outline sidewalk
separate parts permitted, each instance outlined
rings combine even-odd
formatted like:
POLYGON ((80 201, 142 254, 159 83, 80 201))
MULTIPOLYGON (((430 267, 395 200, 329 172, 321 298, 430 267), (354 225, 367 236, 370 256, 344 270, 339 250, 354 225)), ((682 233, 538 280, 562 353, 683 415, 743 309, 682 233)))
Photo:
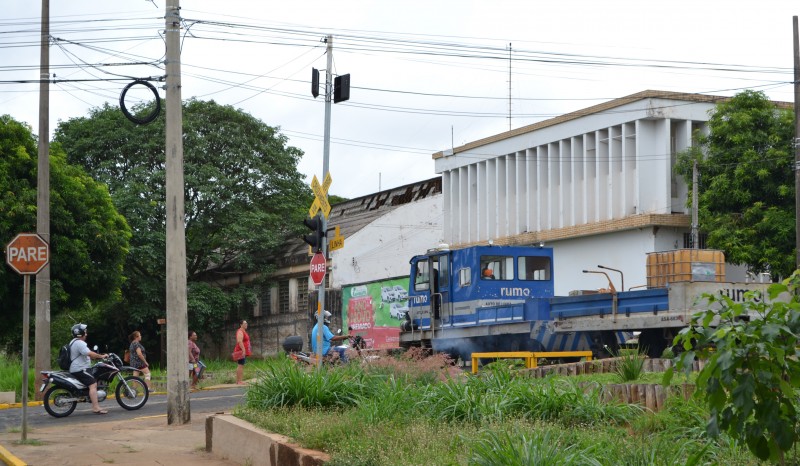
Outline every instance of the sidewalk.
POLYGON ((80 431, 72 431, 57 424, 43 428, 29 429, 27 435, 28 444, 20 445, 21 432, 0 432, 0 460, 10 465, 127 465, 167 465, 171 466, 206 465, 234 465, 238 463, 222 460, 205 451, 206 438, 205 427, 205 418, 213 413, 202 413, 192 412, 190 423, 180 426, 168 426, 166 414, 146 417, 132 417, 121 420, 82 424, 80 431))

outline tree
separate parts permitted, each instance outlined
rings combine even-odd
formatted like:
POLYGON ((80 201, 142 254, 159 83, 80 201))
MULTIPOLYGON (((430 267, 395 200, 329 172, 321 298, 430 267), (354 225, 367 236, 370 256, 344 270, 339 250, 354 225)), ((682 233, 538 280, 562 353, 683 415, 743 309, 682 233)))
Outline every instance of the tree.
MULTIPOLYGON (((760 459, 783 463, 784 455, 797 441, 798 411, 796 387, 800 384, 800 364, 798 347, 800 331, 800 276, 796 273, 782 282, 770 285, 765 297, 759 292, 749 292, 743 302, 735 302, 728 296, 707 294, 703 296, 708 302, 709 310, 696 314, 688 327, 684 328, 673 342, 686 351, 676 358, 676 369, 690 371, 696 359, 707 361, 696 378, 696 395, 702 398, 709 407, 710 418, 706 429, 711 436, 717 436, 720 431, 727 431, 730 436, 745 443, 751 452, 760 459)), ((674 371, 669 368, 663 382, 668 385, 674 371)))
POLYGON ((761 92, 745 91, 717 105, 708 123, 709 135, 695 134, 697 146, 680 154, 676 169, 691 185, 692 163, 697 160, 700 177, 698 217, 701 229, 708 234, 707 246, 725 251, 727 261, 736 264, 746 264, 752 272, 768 271, 777 276, 789 276, 795 268, 795 186, 793 138, 794 134, 794 118, 791 110, 779 108, 761 92))
MULTIPOLYGON (((77 318, 95 306, 112 303, 120 298, 120 288, 123 281, 122 270, 130 236, 130 230, 124 218, 115 210, 106 187, 94 181, 80 167, 68 164, 63 150, 56 144, 50 147, 51 222, 50 240, 51 252, 51 312, 54 319, 67 313, 77 318)), ((4 245, 17 233, 36 231, 37 185, 37 141, 28 127, 6 115, 0 117, 0 238, 5 238, 4 245)), ((7 311, 0 334, 6 346, 15 351, 19 349, 22 301, 22 279, 8 267, 1 267, 0 272, 0 300, 7 311)))
MULTIPOLYGON (((226 288, 227 278, 250 274, 264 275, 273 270, 272 258, 288 236, 298 234, 312 197, 296 167, 303 151, 286 145, 287 139, 275 129, 242 111, 210 101, 188 100, 183 107, 185 199, 185 214, 190 325, 203 324, 203 330, 211 331, 222 326, 225 315, 254 300, 256 290, 238 286, 226 288), (224 293, 214 292, 200 282, 215 283, 224 293)), ((165 122, 163 114, 149 125, 138 126, 126 120, 118 108, 107 105, 92 110, 90 116, 62 122, 56 130, 55 140, 63 145, 71 161, 84 167, 97 179, 107 184, 115 204, 134 230, 126 268, 127 281, 123 289, 124 299, 118 313, 120 330, 129 330, 131 325, 153 322, 165 313, 165 122)))

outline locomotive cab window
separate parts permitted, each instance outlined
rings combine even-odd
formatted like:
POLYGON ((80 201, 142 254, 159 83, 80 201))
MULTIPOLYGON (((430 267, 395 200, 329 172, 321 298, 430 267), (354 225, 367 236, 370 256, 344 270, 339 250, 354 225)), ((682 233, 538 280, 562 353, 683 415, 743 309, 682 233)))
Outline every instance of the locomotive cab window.
POLYGON ((414 289, 417 291, 422 291, 429 290, 430 275, 429 274, 429 262, 426 260, 417 262, 416 267, 414 282, 414 289))
POLYGON ((550 280, 551 274, 551 261, 549 257, 531 256, 520 256, 518 259, 519 273, 520 280, 539 281, 543 281, 550 280))
POLYGON ((514 257, 510 256, 481 256, 480 262, 481 268, 481 272, 480 276, 481 280, 514 280, 514 269, 513 265, 514 261, 514 257))
POLYGON ((459 287, 465 287, 471 284, 471 267, 466 267, 459 269, 459 287))

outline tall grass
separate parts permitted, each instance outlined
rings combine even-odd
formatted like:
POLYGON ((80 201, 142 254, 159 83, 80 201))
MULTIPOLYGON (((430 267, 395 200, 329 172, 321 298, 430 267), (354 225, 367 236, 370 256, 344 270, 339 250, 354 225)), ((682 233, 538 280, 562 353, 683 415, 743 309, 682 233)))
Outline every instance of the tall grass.
POLYGON ((369 379, 369 375, 354 366, 337 367, 333 368, 325 366, 312 369, 297 364, 284 356, 277 360, 263 372, 259 373, 247 392, 246 399, 248 406, 258 408, 271 408, 291 406, 297 406, 309 408, 337 408, 354 406, 369 393, 374 385, 369 379))
MULTIPOLYGON (((6 356, 0 357, 0 391, 7 392, 15 391, 15 401, 20 402, 22 398, 22 362, 20 356, 6 356)), ((39 383, 41 379, 41 375, 35 372, 33 358, 29 358, 28 385, 28 399, 33 400, 35 391, 39 389, 39 383)))
POLYGON ((513 435, 507 432, 502 433, 490 432, 478 441, 472 449, 469 464, 475 466, 564 466, 580 465, 585 466, 598 465, 602 464, 591 456, 591 448, 581 448, 574 444, 565 444, 557 433, 551 430, 546 430, 518 435, 513 435))
POLYGON ((324 450, 332 455, 331 465, 488 464, 498 465, 563 464, 637 465, 714 464, 743 465, 758 464, 725 436, 710 441, 704 434, 705 412, 699 406, 678 397, 668 398, 666 409, 656 414, 645 413, 639 406, 601 400, 599 383, 580 383, 565 377, 531 379, 500 364, 475 377, 456 371, 446 362, 405 357, 383 357, 364 366, 356 364, 320 370, 308 369, 283 358, 267 361, 248 391, 246 405, 235 414, 268 430, 286 435, 306 447, 324 450))
POLYGON ((630 349, 624 350, 619 350, 616 354, 612 353, 616 360, 615 373, 621 382, 628 382, 637 380, 642 376, 645 356, 640 351, 638 347, 630 349))

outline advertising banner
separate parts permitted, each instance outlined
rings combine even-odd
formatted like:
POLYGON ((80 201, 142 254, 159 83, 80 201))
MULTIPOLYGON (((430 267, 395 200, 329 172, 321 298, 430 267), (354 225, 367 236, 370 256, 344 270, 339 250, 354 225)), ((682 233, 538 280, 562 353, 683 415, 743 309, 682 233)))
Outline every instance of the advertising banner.
POLYGON ((400 326, 403 322, 408 308, 408 277, 403 277, 362 284, 342 286, 342 301, 343 318, 345 326, 351 328, 350 334, 359 335, 365 339, 368 348, 382 349, 398 347, 400 326))

